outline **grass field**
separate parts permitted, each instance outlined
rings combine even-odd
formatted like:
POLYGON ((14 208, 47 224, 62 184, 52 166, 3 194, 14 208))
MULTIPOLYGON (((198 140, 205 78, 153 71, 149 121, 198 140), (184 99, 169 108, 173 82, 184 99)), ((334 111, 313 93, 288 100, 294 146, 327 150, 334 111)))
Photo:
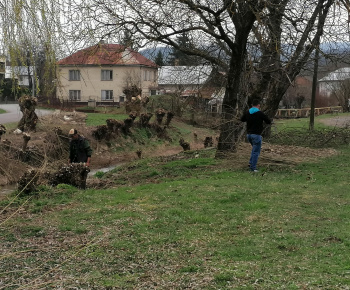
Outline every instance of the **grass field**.
POLYGON ((0 114, 6 113, 6 111, 0 108, 0 114))
MULTIPOLYGON (((309 118, 297 118, 295 119, 291 119, 279 120, 275 121, 275 125, 277 129, 281 131, 284 130, 290 130, 301 129, 308 130, 309 128, 309 118)), ((320 122, 320 120, 335 117, 349 117, 350 113, 344 113, 340 114, 326 114, 318 116, 315 117, 314 129, 316 130, 320 130, 328 128, 328 127, 320 122)))
POLYGON ((129 117, 125 114, 101 113, 87 113, 86 125, 89 126, 95 126, 102 125, 106 125, 106 120, 109 119, 124 120, 129 117))
POLYGON ((2 200, 0 230, 0 289, 185 289, 350 289, 350 238, 350 198, 349 191, 350 147, 346 145, 337 148, 340 154, 311 163, 306 163, 291 167, 272 168, 256 174, 229 166, 233 160, 214 159, 215 150, 198 151, 176 160, 166 159, 145 159, 125 165, 108 174, 99 174, 101 180, 115 180, 113 188, 80 190, 62 184, 55 189, 43 187, 37 196, 2 200), (132 179, 138 180, 130 186, 132 179))

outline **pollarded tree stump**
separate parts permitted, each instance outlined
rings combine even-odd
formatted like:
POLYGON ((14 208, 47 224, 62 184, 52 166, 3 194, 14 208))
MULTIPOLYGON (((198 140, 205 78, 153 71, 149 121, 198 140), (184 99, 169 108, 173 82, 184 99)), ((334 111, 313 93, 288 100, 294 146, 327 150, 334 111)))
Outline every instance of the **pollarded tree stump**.
POLYGON ((183 149, 185 151, 191 150, 190 149, 190 143, 189 143, 183 140, 185 139, 181 138, 179 141, 179 143, 183 149))
POLYGON ((204 141, 204 146, 205 148, 210 147, 214 146, 213 145, 213 138, 211 137, 206 137, 204 141))
POLYGON ((157 109, 155 113, 156 117, 156 122, 157 120, 158 125, 161 125, 164 117, 166 113, 166 111, 164 109, 160 108, 158 109, 157 109))
POLYGON ((129 114, 129 118, 131 118, 134 122, 137 117, 137 113, 136 112, 132 112, 129 114))
POLYGON ((167 112, 167 115, 166 124, 164 125, 169 126, 170 125, 172 118, 173 120, 174 115, 175 114, 171 112, 167 112))
POLYGON ((106 121, 108 130, 114 133, 118 133, 119 129, 121 128, 123 124, 119 121, 114 119, 107 119, 106 121))
POLYGON ((49 183, 53 186, 57 186, 59 184, 68 184, 74 186, 78 188, 85 189, 86 187, 86 181, 88 174, 90 171, 90 169, 82 163, 73 163, 62 167, 50 177, 49 183))
POLYGON ((1 141, 1 136, 5 134, 6 132, 6 127, 4 125, 0 124, 0 139, 1 141))
POLYGON ((149 124, 150 119, 152 118, 153 114, 149 113, 145 114, 141 114, 140 117, 140 126, 143 127, 147 127, 149 124))
POLYGON ((21 195, 27 195, 36 191, 38 185, 39 175, 38 171, 34 170, 30 170, 26 172, 25 173, 19 180, 18 183, 18 191, 19 191, 21 195))
POLYGON ((126 133, 126 135, 131 133, 130 129, 133 125, 134 121, 132 120, 134 119, 128 118, 124 120, 124 125, 122 126, 122 130, 125 135, 126 133))
POLYGON ((23 135, 23 142, 22 151, 26 151, 29 140, 30 142, 31 136, 29 134, 25 133, 23 135))
POLYGON ((19 103, 20 109, 23 115, 21 119, 18 124, 18 128, 22 131, 35 131, 36 129, 36 125, 38 120, 38 116, 36 115, 35 110, 37 103, 37 98, 26 95, 24 95, 19 99, 19 103))
POLYGON ((105 125, 99 125, 101 126, 97 126, 96 130, 92 131, 92 135, 95 139, 99 141, 104 140, 109 140, 110 138, 110 133, 107 126, 105 125))

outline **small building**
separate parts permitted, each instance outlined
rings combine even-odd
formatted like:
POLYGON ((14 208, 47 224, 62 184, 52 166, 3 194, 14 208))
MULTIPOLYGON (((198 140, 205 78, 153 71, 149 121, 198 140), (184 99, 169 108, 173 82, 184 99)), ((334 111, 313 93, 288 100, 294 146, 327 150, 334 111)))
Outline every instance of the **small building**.
POLYGON ((80 105, 86 105, 93 102, 98 105, 111 105, 118 104, 126 100, 122 90, 135 86, 142 89, 142 97, 149 96, 158 83, 158 66, 153 62, 130 48, 117 44, 106 44, 102 42, 96 45, 81 50, 57 62, 57 96, 59 100, 73 102, 80 105))
POLYGON ((350 67, 345 67, 338 69, 330 73, 318 81, 318 85, 319 93, 324 96, 329 98, 335 90, 339 88, 341 83, 349 79, 350 79, 350 67))
POLYGON ((213 70, 211 66, 164 66, 159 69, 158 76, 158 83, 159 93, 162 94, 170 93, 177 94, 184 97, 193 96, 198 96, 200 90, 208 80, 211 75, 213 70))
POLYGON ((34 79, 34 67, 32 66, 27 67, 25 66, 6 66, 5 71, 5 79, 15 79, 18 81, 18 85, 22 87, 29 87, 31 81, 33 85, 34 79))

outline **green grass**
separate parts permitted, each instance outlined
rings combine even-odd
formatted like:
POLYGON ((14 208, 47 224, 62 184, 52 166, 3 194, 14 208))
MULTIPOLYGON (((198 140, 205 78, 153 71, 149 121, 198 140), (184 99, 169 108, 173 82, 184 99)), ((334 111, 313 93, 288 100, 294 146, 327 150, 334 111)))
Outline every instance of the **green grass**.
POLYGON ((6 110, 0 108, 0 114, 6 113, 6 110))
POLYGON ((60 186, 57 193, 51 191, 32 201, 26 206, 31 218, 18 216, 3 224, 0 234, 2 249, 1 278, 5 286, 21 282, 25 277, 29 282, 28 287, 40 282, 49 283, 52 287, 107 288, 128 289, 151 288, 156 285, 161 289, 177 288, 212 289, 246 288, 251 289, 336 289, 348 287, 350 275, 350 259, 346 253, 350 250, 348 235, 350 228, 350 201, 348 175, 350 168, 350 149, 346 146, 341 154, 310 164, 255 175, 244 171, 227 168, 223 162, 206 156, 175 161, 163 160, 142 160, 127 167, 129 174, 140 179, 140 185, 99 190, 73 191, 71 187, 60 186), (153 176, 145 172, 168 176, 153 183, 153 176), (37 208, 40 200, 42 211, 35 213, 31 208, 37 208), (32 270, 24 271, 29 262, 32 270), (21 251, 29 247, 31 251, 21 251))
POLYGON ((17 128, 18 124, 18 122, 14 122, 10 123, 7 123, 3 125, 6 127, 7 131, 8 132, 12 130, 15 130, 17 128))
MULTIPOLYGON (((284 119, 280 120, 276 119, 274 124, 273 125, 274 129, 279 131, 288 130, 302 129, 303 130, 309 130, 309 126, 310 120, 309 118, 298 118, 296 119, 284 119)), ((316 130, 320 130, 324 129, 329 128, 329 127, 320 122, 320 120, 329 118, 338 117, 345 117, 350 116, 350 113, 343 113, 335 115, 331 114, 326 114, 318 116, 315 117, 314 128, 316 130)))
POLYGON ((87 113, 87 117, 86 124, 87 126, 91 126, 106 125, 106 120, 108 119, 125 120, 129 116, 125 114, 114 114, 106 113, 108 114, 100 113, 87 113))
MULTIPOLYGON (((310 163, 306 163, 291 167, 267 168, 256 174, 230 166, 235 160, 214 159, 215 150, 209 150, 185 152, 176 158, 166 157, 139 160, 120 167, 108 173, 96 174, 99 179, 109 181, 112 187, 108 189, 90 189, 82 191, 68 185, 60 185, 56 188, 41 187, 39 193, 30 200, 18 199, 3 212, 0 224, 0 280, 4 289, 24 288, 29 289, 59 288, 100 289, 339 289, 348 289, 350 278, 349 236, 350 228, 350 197, 349 190, 350 146, 338 147, 339 154, 310 163)), ((9 204, 10 199, 1 202, 0 211, 9 204)), ((146 139, 148 132, 139 132, 146 139)))
POLYGON ((305 118, 282 120, 276 120, 271 129, 272 134, 267 140, 272 143, 291 145, 303 146, 320 148, 323 147, 338 147, 344 144, 349 144, 350 140, 350 130, 348 127, 342 128, 334 126, 327 126, 319 121, 323 119, 338 117, 336 118, 348 117, 350 113, 343 113, 345 114, 332 115, 328 114, 319 116, 315 118, 314 130, 309 130, 309 119, 305 118))

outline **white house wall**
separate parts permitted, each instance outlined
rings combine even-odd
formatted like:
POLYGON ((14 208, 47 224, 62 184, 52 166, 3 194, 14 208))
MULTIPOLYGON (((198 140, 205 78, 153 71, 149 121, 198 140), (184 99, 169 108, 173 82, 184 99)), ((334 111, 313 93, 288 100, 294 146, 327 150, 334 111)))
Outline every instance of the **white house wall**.
POLYGON ((318 81, 318 83, 319 93, 323 95, 323 96, 330 97, 330 96, 334 90, 339 88, 340 84, 344 81, 350 79, 350 67, 345 67, 338 69, 330 73, 318 81))
POLYGON ((319 82, 318 86, 319 90, 319 92, 322 96, 329 97, 330 97, 333 91, 338 87, 339 87, 339 82, 319 82))
POLYGON ((141 88, 143 96, 149 96, 150 92, 150 87, 155 87, 157 84, 157 69, 153 68, 138 66, 108 66, 59 66, 58 72, 57 97, 62 100, 69 100, 69 90, 76 90, 80 91, 81 102, 87 102, 92 99, 99 102, 102 102, 102 90, 113 90, 113 102, 120 102, 120 97, 123 96, 123 89, 130 85, 135 84, 141 88), (76 81, 69 81, 69 70, 80 70, 80 80, 76 81), (112 70, 112 80, 101 80, 101 70, 112 70))

